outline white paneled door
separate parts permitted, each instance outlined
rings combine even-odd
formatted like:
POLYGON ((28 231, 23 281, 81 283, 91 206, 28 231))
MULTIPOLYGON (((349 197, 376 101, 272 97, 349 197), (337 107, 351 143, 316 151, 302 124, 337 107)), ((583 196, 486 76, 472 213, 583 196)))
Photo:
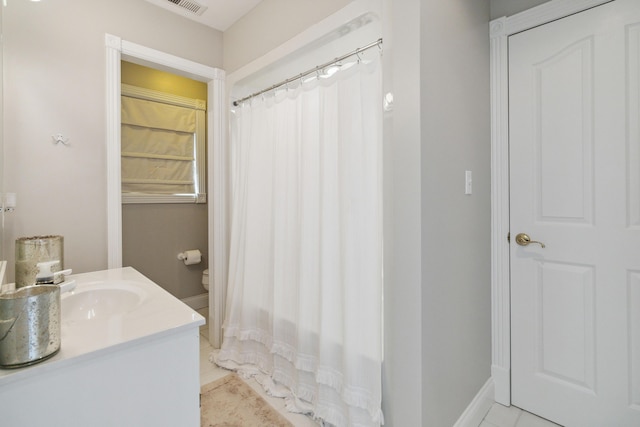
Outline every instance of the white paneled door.
POLYGON ((510 223, 512 347, 512 404, 568 427, 640 427, 640 0, 616 0, 575 15, 509 37, 510 223))

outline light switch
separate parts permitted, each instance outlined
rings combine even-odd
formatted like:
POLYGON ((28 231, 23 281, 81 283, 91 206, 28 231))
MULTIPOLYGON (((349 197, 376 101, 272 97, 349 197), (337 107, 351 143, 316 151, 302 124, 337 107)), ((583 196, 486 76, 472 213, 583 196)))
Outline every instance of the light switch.
POLYGON ((465 171, 465 194, 468 195, 472 194, 472 171, 465 171))

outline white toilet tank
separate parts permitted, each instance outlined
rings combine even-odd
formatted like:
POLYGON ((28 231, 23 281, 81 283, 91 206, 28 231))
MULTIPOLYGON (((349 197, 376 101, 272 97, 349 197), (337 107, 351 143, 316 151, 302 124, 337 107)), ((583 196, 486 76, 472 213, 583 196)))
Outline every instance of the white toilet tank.
POLYGON ((202 277, 202 283, 206 291, 207 290, 208 292, 209 288, 209 269, 205 269, 203 272, 202 277))

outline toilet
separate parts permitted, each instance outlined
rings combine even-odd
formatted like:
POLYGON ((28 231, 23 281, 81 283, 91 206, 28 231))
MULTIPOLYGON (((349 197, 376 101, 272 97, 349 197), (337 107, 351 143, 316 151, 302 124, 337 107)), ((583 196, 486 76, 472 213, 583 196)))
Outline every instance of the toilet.
POLYGON ((203 272, 202 277, 202 282, 203 286, 208 293, 209 289, 209 269, 205 269, 203 272))

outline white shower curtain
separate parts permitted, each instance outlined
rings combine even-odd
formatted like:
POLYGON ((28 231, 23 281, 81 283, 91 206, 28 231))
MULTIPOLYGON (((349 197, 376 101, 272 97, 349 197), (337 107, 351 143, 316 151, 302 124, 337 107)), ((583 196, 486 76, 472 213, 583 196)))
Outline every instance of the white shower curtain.
POLYGON ((228 295, 222 348, 215 358, 218 364, 258 378, 272 394, 287 395, 287 405, 290 410, 312 413, 314 417, 337 426, 378 426, 383 422, 381 408, 382 311, 382 133, 380 57, 376 53, 375 58, 360 62, 327 78, 319 78, 273 96, 258 97, 236 109, 232 125, 232 223, 228 295))

